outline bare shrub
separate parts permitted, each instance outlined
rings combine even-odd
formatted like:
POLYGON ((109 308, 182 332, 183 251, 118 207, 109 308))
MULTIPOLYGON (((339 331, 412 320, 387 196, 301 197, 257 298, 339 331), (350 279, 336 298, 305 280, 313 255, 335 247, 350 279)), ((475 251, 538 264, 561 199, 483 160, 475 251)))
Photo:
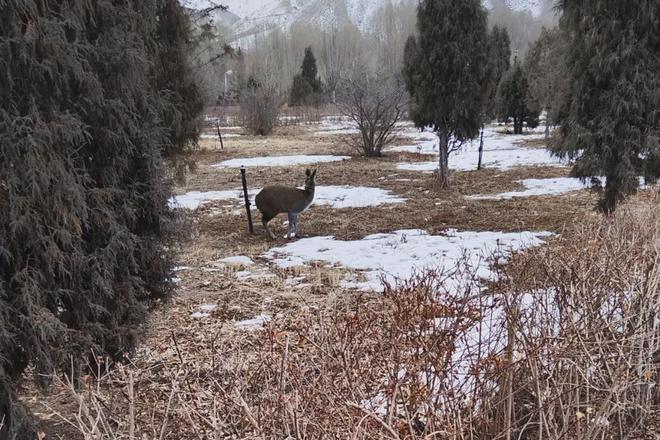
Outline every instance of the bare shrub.
POLYGON ((513 256, 508 264, 493 259, 498 276, 485 290, 472 261, 467 258, 450 272, 426 271, 397 286, 386 286, 383 296, 339 298, 325 309, 304 308, 270 321, 263 329, 239 333, 219 324, 215 335, 193 323, 177 327, 170 340, 144 352, 128 371, 121 368, 81 393, 69 387, 81 409, 72 420, 85 434, 111 426, 112 436, 101 433, 92 438, 147 438, 446 439, 559 439, 651 438, 658 434, 659 398, 656 386, 660 356, 660 207, 653 200, 640 207, 628 206, 610 220, 595 216, 579 230, 546 246, 513 256))
POLYGON ((363 74, 354 74, 353 78, 341 81, 338 89, 337 106, 342 115, 354 122, 359 131, 359 135, 347 138, 349 146, 360 154, 369 157, 382 157, 382 150, 395 136, 395 125, 404 116, 407 100, 407 94, 402 80, 393 76, 371 76, 363 74))
POLYGON ((262 83, 252 79, 245 90, 241 95, 240 112, 240 116, 241 124, 247 132, 253 135, 265 136, 271 134, 278 123, 278 118, 279 110, 282 104, 282 99, 279 95, 277 89, 273 86, 266 83, 262 83))
POLYGON ((510 372, 509 406, 502 410, 496 432, 512 432, 516 438, 578 439, 633 438, 635 433, 659 433, 657 419, 660 401, 657 386, 660 356, 660 210, 656 204, 629 205, 613 219, 599 217, 587 223, 574 235, 561 238, 553 245, 532 251, 503 268, 499 289, 505 304, 510 340, 508 360, 512 365, 510 372))
POLYGON ((81 407, 82 420, 73 420, 82 432, 90 433, 90 427, 111 426, 97 420, 112 418, 113 438, 125 438, 131 425, 135 435, 158 433, 165 426, 179 438, 226 438, 350 438, 372 439, 393 438, 454 438, 469 431, 473 420, 484 417, 485 398, 494 395, 497 363, 482 360, 494 358, 500 344, 489 344, 482 321, 488 324, 494 305, 478 291, 471 267, 461 265, 463 283, 454 293, 443 288, 447 280, 457 275, 432 271, 422 273, 396 287, 387 286, 384 297, 373 303, 358 297, 321 311, 309 309, 270 322, 264 330, 202 344, 184 349, 175 342, 162 354, 166 359, 141 359, 141 367, 133 372, 134 384, 122 370, 105 379, 107 386, 74 394, 81 407), (111 409, 96 402, 112 402, 111 409))

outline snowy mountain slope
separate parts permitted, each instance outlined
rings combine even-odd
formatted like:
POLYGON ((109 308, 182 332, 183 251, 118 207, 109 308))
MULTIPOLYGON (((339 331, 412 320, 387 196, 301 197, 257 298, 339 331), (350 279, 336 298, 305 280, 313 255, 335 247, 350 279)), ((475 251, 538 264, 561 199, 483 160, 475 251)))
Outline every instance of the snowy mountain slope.
MULTIPOLYGON (((199 9, 220 3, 228 6, 229 12, 216 14, 216 21, 225 24, 229 23, 237 38, 248 36, 276 28, 286 29, 295 23, 302 23, 315 26, 329 27, 348 22, 352 23, 362 30, 368 30, 368 24, 376 12, 389 1, 394 3, 411 2, 416 0, 180 0, 186 6, 195 9, 199 9)), ((540 0, 503 0, 514 9, 522 10, 526 9, 538 14, 544 1, 540 0)), ((485 7, 491 7, 493 1, 503 2, 500 0, 484 0, 485 7)))

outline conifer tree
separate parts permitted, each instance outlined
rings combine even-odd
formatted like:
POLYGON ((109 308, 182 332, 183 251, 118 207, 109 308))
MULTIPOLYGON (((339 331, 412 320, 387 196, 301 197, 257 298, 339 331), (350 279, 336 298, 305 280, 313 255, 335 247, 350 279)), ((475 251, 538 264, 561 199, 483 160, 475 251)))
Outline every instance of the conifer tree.
POLYGON ((303 61, 301 68, 301 74, 302 78, 306 80, 312 87, 313 92, 320 92, 320 83, 317 77, 318 73, 316 59, 310 46, 305 49, 303 61))
POLYGON ((485 102, 483 108, 483 118, 481 130, 481 137, 479 147, 479 156, 477 168, 479 171, 482 167, 484 145, 484 128, 485 124, 492 121, 496 116, 496 99, 497 89, 503 75, 507 72, 510 67, 511 52, 508 32, 505 27, 494 26, 490 32, 488 38, 488 60, 486 73, 486 77, 482 84, 483 88, 482 95, 485 102))
POLYGON ((557 122, 561 116, 560 112, 563 106, 562 102, 566 99, 568 82, 567 80, 565 59, 567 54, 566 39, 563 31, 558 28, 549 29, 543 28, 540 37, 530 48, 525 58, 524 70, 529 83, 529 92, 535 108, 546 110, 546 138, 548 138, 550 125, 557 122))
POLYGON ((486 78, 484 82, 485 91, 484 96, 486 103, 484 111, 486 120, 492 120, 497 116, 495 103, 497 88, 503 76, 510 68, 511 51, 509 34, 505 27, 494 26, 489 34, 488 43, 488 68, 486 78))
POLYGON ((418 7, 417 36, 409 39, 406 44, 404 75, 407 87, 412 97, 411 115, 417 127, 431 126, 438 136, 440 157, 437 180, 440 187, 449 187, 448 160, 450 153, 458 149, 467 141, 477 136, 483 120, 483 82, 486 78, 487 48, 488 35, 485 11, 479 0, 422 0, 418 7))
POLYGON ((35 439, 29 419, 16 399, 16 382, 29 364, 42 379, 55 372, 80 373, 89 360, 93 365, 97 356, 119 361, 133 348, 151 302, 170 294, 171 240, 175 222, 168 204, 171 190, 162 156, 167 147, 192 138, 192 129, 172 130, 170 112, 177 106, 182 127, 195 117, 194 91, 181 92, 175 73, 185 71, 183 56, 170 59, 165 73, 158 68, 168 50, 187 37, 183 29, 165 39, 159 26, 181 12, 177 3, 166 0, 131 2, 70 0, 64 1, 8 0, 0 3, 0 202, 0 428, 0 440, 35 439))
POLYGON ((180 6, 178 0, 163 0, 158 11, 157 34, 159 51, 154 68, 154 74, 157 81, 157 87, 169 91, 168 108, 165 113, 165 125, 170 128, 169 138, 170 142, 165 148, 165 154, 170 155, 183 152, 188 147, 196 143, 199 137, 199 125, 197 117, 203 110, 204 102, 187 58, 191 43, 190 38, 191 30, 190 18, 180 6))
POLYGON ((318 71, 315 57, 312 51, 311 47, 307 47, 301 67, 301 73, 294 77, 289 101, 289 105, 296 106, 309 104, 313 101, 318 101, 319 96, 322 91, 322 85, 318 77, 318 71), (318 98, 316 100, 312 99, 314 97, 318 98))
POLYGON ((498 87, 496 102, 498 115, 504 120, 513 119, 514 127, 514 134, 522 134, 524 125, 533 128, 538 126, 538 122, 539 112, 530 105, 531 99, 529 92, 529 85, 521 65, 516 61, 513 66, 503 77, 498 87))
POLYGON ((602 176, 606 178, 604 195, 600 207, 604 212, 611 213, 625 196, 637 191, 641 175, 652 181, 660 176, 660 118, 658 114, 660 103, 660 7, 659 1, 633 0, 624 2, 612 0, 564 0, 559 3, 563 13, 561 24, 567 33, 569 49, 568 59, 569 99, 561 127, 561 140, 555 144, 554 150, 557 154, 575 159, 573 174, 578 177, 586 178, 602 176))

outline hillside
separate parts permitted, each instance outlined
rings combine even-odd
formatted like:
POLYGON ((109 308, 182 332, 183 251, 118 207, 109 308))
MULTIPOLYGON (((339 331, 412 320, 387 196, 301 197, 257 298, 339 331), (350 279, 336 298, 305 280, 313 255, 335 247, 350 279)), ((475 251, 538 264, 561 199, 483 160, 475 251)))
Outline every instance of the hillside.
MULTIPOLYGON (((388 0, 225 0, 221 3, 229 7, 228 11, 218 12, 214 18, 217 23, 221 23, 231 28, 237 38, 253 35, 276 28, 285 29, 296 23, 302 23, 323 27, 330 27, 350 21, 363 31, 368 31, 370 20, 379 9, 386 4, 388 0)), ((536 14, 540 13, 542 0, 510 0, 506 3, 516 10, 529 10, 536 14)), ((206 0, 181 0, 184 5, 194 9, 201 9, 217 2, 206 0)), ((392 0, 393 3, 415 2, 415 0, 392 0)), ((485 0, 486 7, 491 7, 491 1, 485 0)))

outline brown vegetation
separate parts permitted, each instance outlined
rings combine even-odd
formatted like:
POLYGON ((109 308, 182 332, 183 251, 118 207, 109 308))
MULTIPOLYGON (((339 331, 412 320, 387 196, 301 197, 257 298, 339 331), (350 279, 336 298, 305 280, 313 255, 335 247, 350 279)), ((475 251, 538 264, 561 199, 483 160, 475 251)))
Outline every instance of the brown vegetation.
MULTIPOLYGON (((562 234, 545 247, 514 256, 509 264, 495 264, 501 280, 482 291, 469 282, 456 292, 443 289, 443 273, 422 273, 400 286, 392 286, 383 294, 352 292, 339 283, 351 270, 323 265, 285 269, 268 266, 261 256, 271 247, 256 224, 257 234, 249 235, 240 204, 212 201, 194 212, 193 238, 182 248, 179 295, 156 311, 146 340, 128 365, 98 379, 89 376, 78 391, 63 381, 48 397, 33 392, 26 400, 45 419, 71 421, 68 426, 92 438, 228 438, 485 439, 500 438, 543 439, 622 438, 621 431, 650 435, 658 414, 654 384, 658 373, 653 313, 657 312, 658 254, 660 231, 656 194, 642 194, 608 222, 592 211, 597 196, 585 191, 558 197, 535 197, 505 201, 466 200, 463 195, 496 193, 516 189, 519 178, 564 176, 567 170, 559 168, 523 168, 507 171, 488 170, 455 174, 452 192, 429 192, 430 174, 396 171, 395 162, 422 157, 403 153, 390 153, 381 159, 356 159, 319 165, 319 185, 360 185, 381 187, 408 198, 408 203, 373 208, 336 210, 316 205, 305 213, 300 235, 333 235, 341 239, 357 239, 373 233, 420 227, 437 233, 449 227, 467 230, 548 230, 562 234), (251 271, 267 270, 268 277, 245 279, 238 275, 247 267, 219 263, 219 258, 245 254, 256 262, 251 271), (238 329, 234 323, 263 314, 274 317, 264 328, 238 329), (190 318, 206 303, 218 304, 207 319, 190 318)), ((228 138, 223 152, 206 143, 199 155, 199 169, 179 191, 235 189, 240 185, 237 169, 216 169, 208 166, 225 159, 264 154, 264 147, 251 137, 228 138)), ((266 142, 269 155, 279 154, 343 152, 336 141, 296 127, 279 128, 266 142)), ((249 168, 249 187, 293 183, 303 167, 249 168)), ((285 229, 274 223, 280 238, 285 229)), ((471 273, 465 264, 458 269, 471 273)))

